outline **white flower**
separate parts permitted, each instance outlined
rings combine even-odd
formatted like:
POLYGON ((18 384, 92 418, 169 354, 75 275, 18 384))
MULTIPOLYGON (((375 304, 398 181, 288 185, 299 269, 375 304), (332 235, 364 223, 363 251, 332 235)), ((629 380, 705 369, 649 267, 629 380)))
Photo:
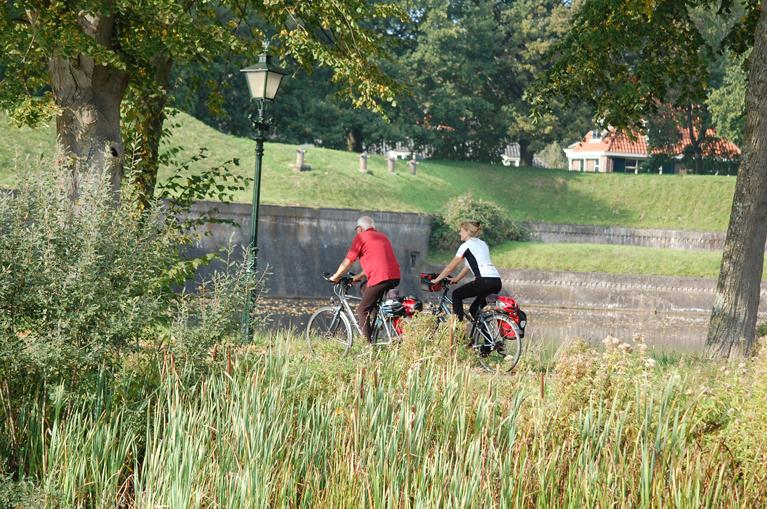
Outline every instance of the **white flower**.
POLYGON ((621 343, 619 346, 619 348, 622 352, 627 354, 632 352, 633 349, 631 345, 627 343, 621 343))
POLYGON ((645 366, 650 369, 654 368, 656 365, 656 361, 654 360, 655 359, 649 358, 645 360, 645 366))

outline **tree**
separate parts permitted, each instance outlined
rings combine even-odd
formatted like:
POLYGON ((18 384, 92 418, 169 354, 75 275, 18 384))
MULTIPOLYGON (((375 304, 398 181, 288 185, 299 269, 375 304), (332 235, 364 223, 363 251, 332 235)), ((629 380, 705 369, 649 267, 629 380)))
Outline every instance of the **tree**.
MULTIPOLYGON (((595 108, 597 118, 616 127, 641 129, 643 118, 658 111, 659 105, 668 104, 678 107, 704 102, 708 87, 706 53, 710 48, 689 14, 692 8, 708 8, 723 20, 730 20, 731 1, 715 2, 711 0, 585 0, 568 35, 555 49, 553 67, 531 98, 539 111, 545 110, 546 101, 556 97, 567 100, 586 98, 595 108)), ((733 353, 748 354, 753 346, 767 231, 767 128, 767 48, 767 1, 747 0, 743 18, 727 34, 727 45, 741 55, 751 48, 746 96, 746 125, 742 163, 739 170, 707 341, 710 356, 726 357, 733 353)))
POLYGON ((735 55, 730 50, 725 53, 727 63, 724 70, 723 82, 721 86, 711 91, 706 101, 706 105, 711 113, 713 123, 719 135, 730 140, 739 146, 743 146, 745 126, 745 103, 747 80, 747 70, 744 64, 747 62, 747 55, 735 55))
POLYGON ((176 0, 125 1, 101 0, 80 0, 52 3, 40 0, 9 0, 0 18, 0 67, 6 68, 0 86, 0 106, 11 110, 17 120, 33 124, 48 111, 55 111, 59 143, 75 173, 109 171, 114 189, 119 189, 124 151, 120 128, 122 105, 127 93, 130 99, 125 120, 135 129, 142 151, 137 181, 146 200, 152 195, 157 169, 157 155, 173 63, 181 61, 211 62, 223 55, 257 55, 266 30, 246 22, 255 17, 273 33, 277 51, 308 70, 318 64, 332 69, 332 81, 342 85, 355 104, 380 110, 382 102, 392 101, 396 88, 375 63, 383 54, 383 37, 364 27, 363 20, 401 15, 392 5, 356 0, 241 2, 227 0, 205 3, 176 0))
POLYGON ((492 0, 450 1, 422 0, 412 16, 418 27, 412 30, 413 38, 411 49, 400 56, 406 82, 411 84, 416 107, 407 113, 412 123, 420 126, 424 131, 436 133, 433 147, 435 156, 456 159, 496 161, 508 141, 519 141, 525 164, 532 164, 533 151, 542 149, 550 141, 576 137, 588 123, 589 114, 578 116, 579 111, 554 108, 546 117, 546 124, 532 125, 529 119, 529 104, 522 98, 528 87, 545 68, 540 56, 566 31, 572 10, 567 4, 550 0, 496 1, 492 0))

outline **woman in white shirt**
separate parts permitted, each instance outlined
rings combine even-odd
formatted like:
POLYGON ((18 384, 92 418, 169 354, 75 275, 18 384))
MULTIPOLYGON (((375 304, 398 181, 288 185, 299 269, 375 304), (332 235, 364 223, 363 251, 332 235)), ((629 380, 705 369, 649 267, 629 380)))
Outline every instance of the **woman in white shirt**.
POLYGON ((475 280, 454 290, 452 294, 453 311, 459 321, 464 319, 463 300, 470 297, 476 297, 470 307, 469 312, 472 318, 476 319, 480 309, 486 305, 486 297, 491 294, 498 294, 501 290, 502 286, 499 272, 491 261, 487 244, 477 237, 481 234, 481 224, 476 221, 466 221, 461 224, 460 231, 460 237, 463 242, 457 251, 455 256, 438 276, 431 282, 436 283, 447 278, 452 285, 462 280, 471 270, 475 280), (463 261, 465 262, 465 266, 455 278, 448 278, 449 274, 463 261))

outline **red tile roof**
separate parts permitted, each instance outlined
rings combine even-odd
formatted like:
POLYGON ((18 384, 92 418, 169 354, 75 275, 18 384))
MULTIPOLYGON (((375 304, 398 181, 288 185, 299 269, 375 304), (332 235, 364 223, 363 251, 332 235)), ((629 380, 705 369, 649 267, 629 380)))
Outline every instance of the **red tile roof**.
POLYGON ((623 154, 648 154, 648 149, 645 137, 637 132, 633 132, 633 137, 623 132, 611 129, 599 140, 593 140, 593 131, 588 132, 581 142, 571 145, 569 148, 575 152, 605 152, 623 154))
MULTIPOLYGON (((705 157, 714 158, 726 158, 728 159, 740 157, 741 152, 738 146, 731 142, 725 139, 717 137, 716 133, 714 129, 709 128, 706 132, 704 139, 701 144, 702 151, 705 157)), ((685 148, 691 145, 691 139, 688 129, 679 127, 680 139, 676 144, 670 144, 666 146, 656 148, 652 153, 661 154, 667 154, 673 156, 680 155, 684 153, 685 148)))
MULTIPOLYGON (((649 148, 645 136, 634 130, 629 134, 622 131, 617 131, 611 128, 604 135, 601 140, 593 140, 592 131, 588 132, 581 142, 573 144, 568 148, 574 152, 603 152, 617 154, 638 154, 649 155, 649 148)), ((703 152, 706 157, 729 158, 739 157, 741 152, 738 146, 727 140, 717 137, 714 129, 708 129, 702 145, 703 152)), ((653 154, 666 154, 672 157, 682 155, 685 148, 691 144, 689 130, 679 127, 680 140, 675 144, 653 149, 653 154)))

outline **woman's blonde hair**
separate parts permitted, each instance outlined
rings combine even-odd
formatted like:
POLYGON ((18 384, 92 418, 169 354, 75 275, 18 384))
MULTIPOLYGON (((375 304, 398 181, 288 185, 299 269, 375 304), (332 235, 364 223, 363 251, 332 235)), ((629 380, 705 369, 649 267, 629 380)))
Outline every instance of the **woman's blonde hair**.
POLYGON ((482 226, 481 222, 477 221, 469 220, 471 221, 465 221, 461 223, 460 227, 463 229, 473 237, 477 237, 481 234, 482 230, 482 226))

